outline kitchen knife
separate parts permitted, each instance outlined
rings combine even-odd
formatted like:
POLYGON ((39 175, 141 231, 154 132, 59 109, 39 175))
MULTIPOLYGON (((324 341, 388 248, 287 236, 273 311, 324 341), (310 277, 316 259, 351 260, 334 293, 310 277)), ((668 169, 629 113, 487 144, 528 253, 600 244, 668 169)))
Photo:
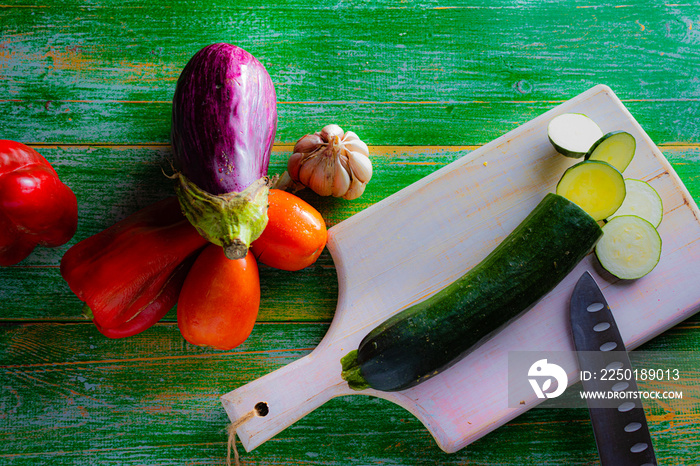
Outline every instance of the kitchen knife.
POLYGON ((586 398, 595 438, 602 466, 649 466, 657 463, 643 408, 631 364, 611 310, 597 284, 589 272, 585 272, 575 286, 570 303, 570 314, 573 338, 581 372, 583 391, 591 395, 597 393, 606 395, 605 399, 586 398))

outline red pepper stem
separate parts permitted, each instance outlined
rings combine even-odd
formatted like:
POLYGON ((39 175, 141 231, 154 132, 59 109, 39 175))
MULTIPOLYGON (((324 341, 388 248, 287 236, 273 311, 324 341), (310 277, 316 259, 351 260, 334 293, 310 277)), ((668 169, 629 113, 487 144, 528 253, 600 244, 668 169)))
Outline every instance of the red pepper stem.
POLYGON ((223 247, 227 257, 233 260, 245 257, 251 242, 259 237, 267 224, 269 181, 267 177, 260 178, 240 193, 236 192, 214 195, 203 190, 180 173, 176 173, 172 178, 176 178, 175 191, 179 200, 184 215, 203 237, 210 242, 223 247))
POLYGON ((82 306, 81 314, 85 319, 89 320, 93 320, 94 316, 92 310, 87 303, 84 303, 83 308, 82 306))

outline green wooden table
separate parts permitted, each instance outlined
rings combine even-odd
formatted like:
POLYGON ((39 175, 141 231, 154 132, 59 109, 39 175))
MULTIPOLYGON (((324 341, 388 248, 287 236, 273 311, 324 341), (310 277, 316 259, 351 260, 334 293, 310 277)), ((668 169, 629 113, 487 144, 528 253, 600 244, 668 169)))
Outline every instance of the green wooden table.
MULTIPOLYGON (((194 347, 181 339, 172 310, 163 322, 140 335, 122 340, 106 340, 81 315, 81 304, 60 277, 58 265, 66 248, 173 191, 161 171, 171 154, 169 143, 171 100, 178 75, 189 58, 203 46, 223 40, 244 47, 266 65, 278 92, 279 124, 270 172, 282 173, 295 140, 332 122, 355 131, 370 145, 376 172, 363 197, 355 201, 320 198, 304 191, 301 196, 318 208, 331 226, 594 85, 608 83, 668 158, 696 201, 700 199, 700 3, 696 0, 665 4, 651 0, 635 0, 625 3, 585 1, 549 2, 521 0, 327 2, 250 0, 194 2, 9 0, 0 6, 0 138, 26 142, 41 152, 79 196, 79 229, 71 243, 53 250, 39 249, 19 265, 0 269, 0 464, 223 464, 226 448, 226 417, 218 396, 308 353, 321 340, 333 315, 337 294, 336 272, 327 251, 314 266, 299 272, 282 272, 261 266, 262 299, 259 320, 250 338, 235 350, 223 352, 194 347)), ((245 464, 423 465, 444 464, 597 464, 597 453, 586 410, 534 409, 457 453, 448 455, 439 450, 422 424, 401 408, 371 397, 337 398, 252 452, 241 454, 245 464)), ((683 412, 670 403, 648 415, 657 455, 662 464, 700 464, 700 408, 683 412)), ((699 317, 693 317, 646 344, 643 349, 657 351, 700 351, 699 317)))

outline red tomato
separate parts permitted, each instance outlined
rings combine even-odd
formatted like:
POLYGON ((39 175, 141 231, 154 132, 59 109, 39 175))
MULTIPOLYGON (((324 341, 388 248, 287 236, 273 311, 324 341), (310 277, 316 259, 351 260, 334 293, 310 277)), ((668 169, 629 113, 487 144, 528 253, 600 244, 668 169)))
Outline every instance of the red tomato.
POLYGON ((226 258, 222 247, 211 244, 205 248, 196 260, 186 278, 178 299, 177 312, 178 326, 183 336, 188 342, 200 346, 207 346, 223 350, 229 350, 243 343, 250 334, 255 324, 260 302, 260 284, 257 264, 253 254, 248 254, 244 259, 232 260, 226 258))
POLYGON ((256 258, 262 263, 275 268, 290 271, 300 270, 313 264, 318 258, 325 246, 327 239, 327 231, 325 223, 320 213, 310 205, 298 197, 282 190, 272 189, 269 194, 268 224, 260 237, 251 244, 251 249, 256 258))

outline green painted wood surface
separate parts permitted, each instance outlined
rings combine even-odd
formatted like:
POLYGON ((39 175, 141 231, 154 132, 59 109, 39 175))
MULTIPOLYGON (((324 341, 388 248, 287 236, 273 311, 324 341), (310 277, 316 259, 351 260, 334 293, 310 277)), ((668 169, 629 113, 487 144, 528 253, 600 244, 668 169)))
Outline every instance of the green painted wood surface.
POLYGON ((699 143, 700 92, 695 71, 700 65, 697 1, 663 5, 654 0, 636 1, 623 5, 585 1, 550 2, 491 0, 464 2, 324 2, 299 0, 284 2, 211 0, 205 8, 182 2, 115 1, 82 3, 59 0, 32 5, 14 0, 1 9, 0 75, 3 79, 0 114, 14 117, 5 137, 31 142, 62 143, 167 143, 171 102, 175 82, 184 64, 199 48, 212 42, 229 41, 248 49, 266 65, 276 86, 280 106, 279 142, 294 142, 309 129, 332 121, 355 128, 370 144, 482 144, 596 84, 609 83, 657 142, 699 143))
MULTIPOLYGON (((218 396, 232 385, 242 384, 293 361, 316 346, 328 327, 319 323, 259 323, 247 342, 231 352, 208 351, 183 343, 175 324, 161 324, 129 340, 106 340, 88 324, 7 324, 0 338, 4 351, 0 356, 0 365, 3 369, 3 426, 11 435, 5 435, 1 458, 9 463, 41 459, 56 464, 71 464, 89 457, 106 462, 120 460, 127 464, 139 464, 143 461, 156 464, 221 464, 221 453, 225 447, 225 415, 220 408, 218 396)), ((407 412, 383 400, 362 396, 336 399, 245 457, 249 464, 438 464, 495 464, 502 461, 517 464, 594 464, 595 450, 585 409, 532 411, 454 455, 442 453, 422 425, 407 412)), ((681 444, 696 438, 700 429, 696 414, 659 413, 647 408, 655 444, 663 464, 672 464, 681 444)), ((697 348, 692 331, 698 327, 684 323, 643 350, 688 351, 697 348)), ((696 464, 700 457, 692 445, 685 451, 687 464, 696 464)))
MULTIPOLYGON (((352 202, 300 193, 321 211, 329 227, 596 84, 608 83, 661 149, 698 202, 700 190, 700 2, 669 3, 637 0, 620 5, 612 2, 461 1, 273 2, 266 0, 194 2, 103 1, 40 1, 33 3, 12 0, 0 5, 0 137, 32 144, 50 160, 79 197, 80 230, 68 245, 52 250, 39 249, 20 265, 0 270, 0 464, 223 464, 226 418, 217 397, 307 353, 319 343, 333 315, 337 293, 336 271, 327 251, 311 268, 293 274, 261 266, 262 302, 258 325, 245 345, 226 353, 189 346, 180 336, 171 311, 164 322, 138 336, 118 341, 107 340, 80 317, 80 304, 59 276, 58 264, 67 247, 172 191, 160 169, 168 167, 171 100, 178 74, 190 56, 207 43, 229 41, 248 49, 266 65, 278 92, 279 128, 270 172, 280 173, 296 139, 331 122, 356 131, 372 148, 375 175, 363 198, 352 202)), ((243 458, 246 464, 420 465, 447 464, 597 464, 596 450, 586 410, 532 410, 454 455, 442 453, 422 425, 403 409, 371 397, 344 397, 332 401, 243 458)), ((661 464, 700 464, 700 407, 648 406, 653 439, 661 464)), ((700 351, 700 318, 696 315, 643 346, 649 351, 700 351)))

